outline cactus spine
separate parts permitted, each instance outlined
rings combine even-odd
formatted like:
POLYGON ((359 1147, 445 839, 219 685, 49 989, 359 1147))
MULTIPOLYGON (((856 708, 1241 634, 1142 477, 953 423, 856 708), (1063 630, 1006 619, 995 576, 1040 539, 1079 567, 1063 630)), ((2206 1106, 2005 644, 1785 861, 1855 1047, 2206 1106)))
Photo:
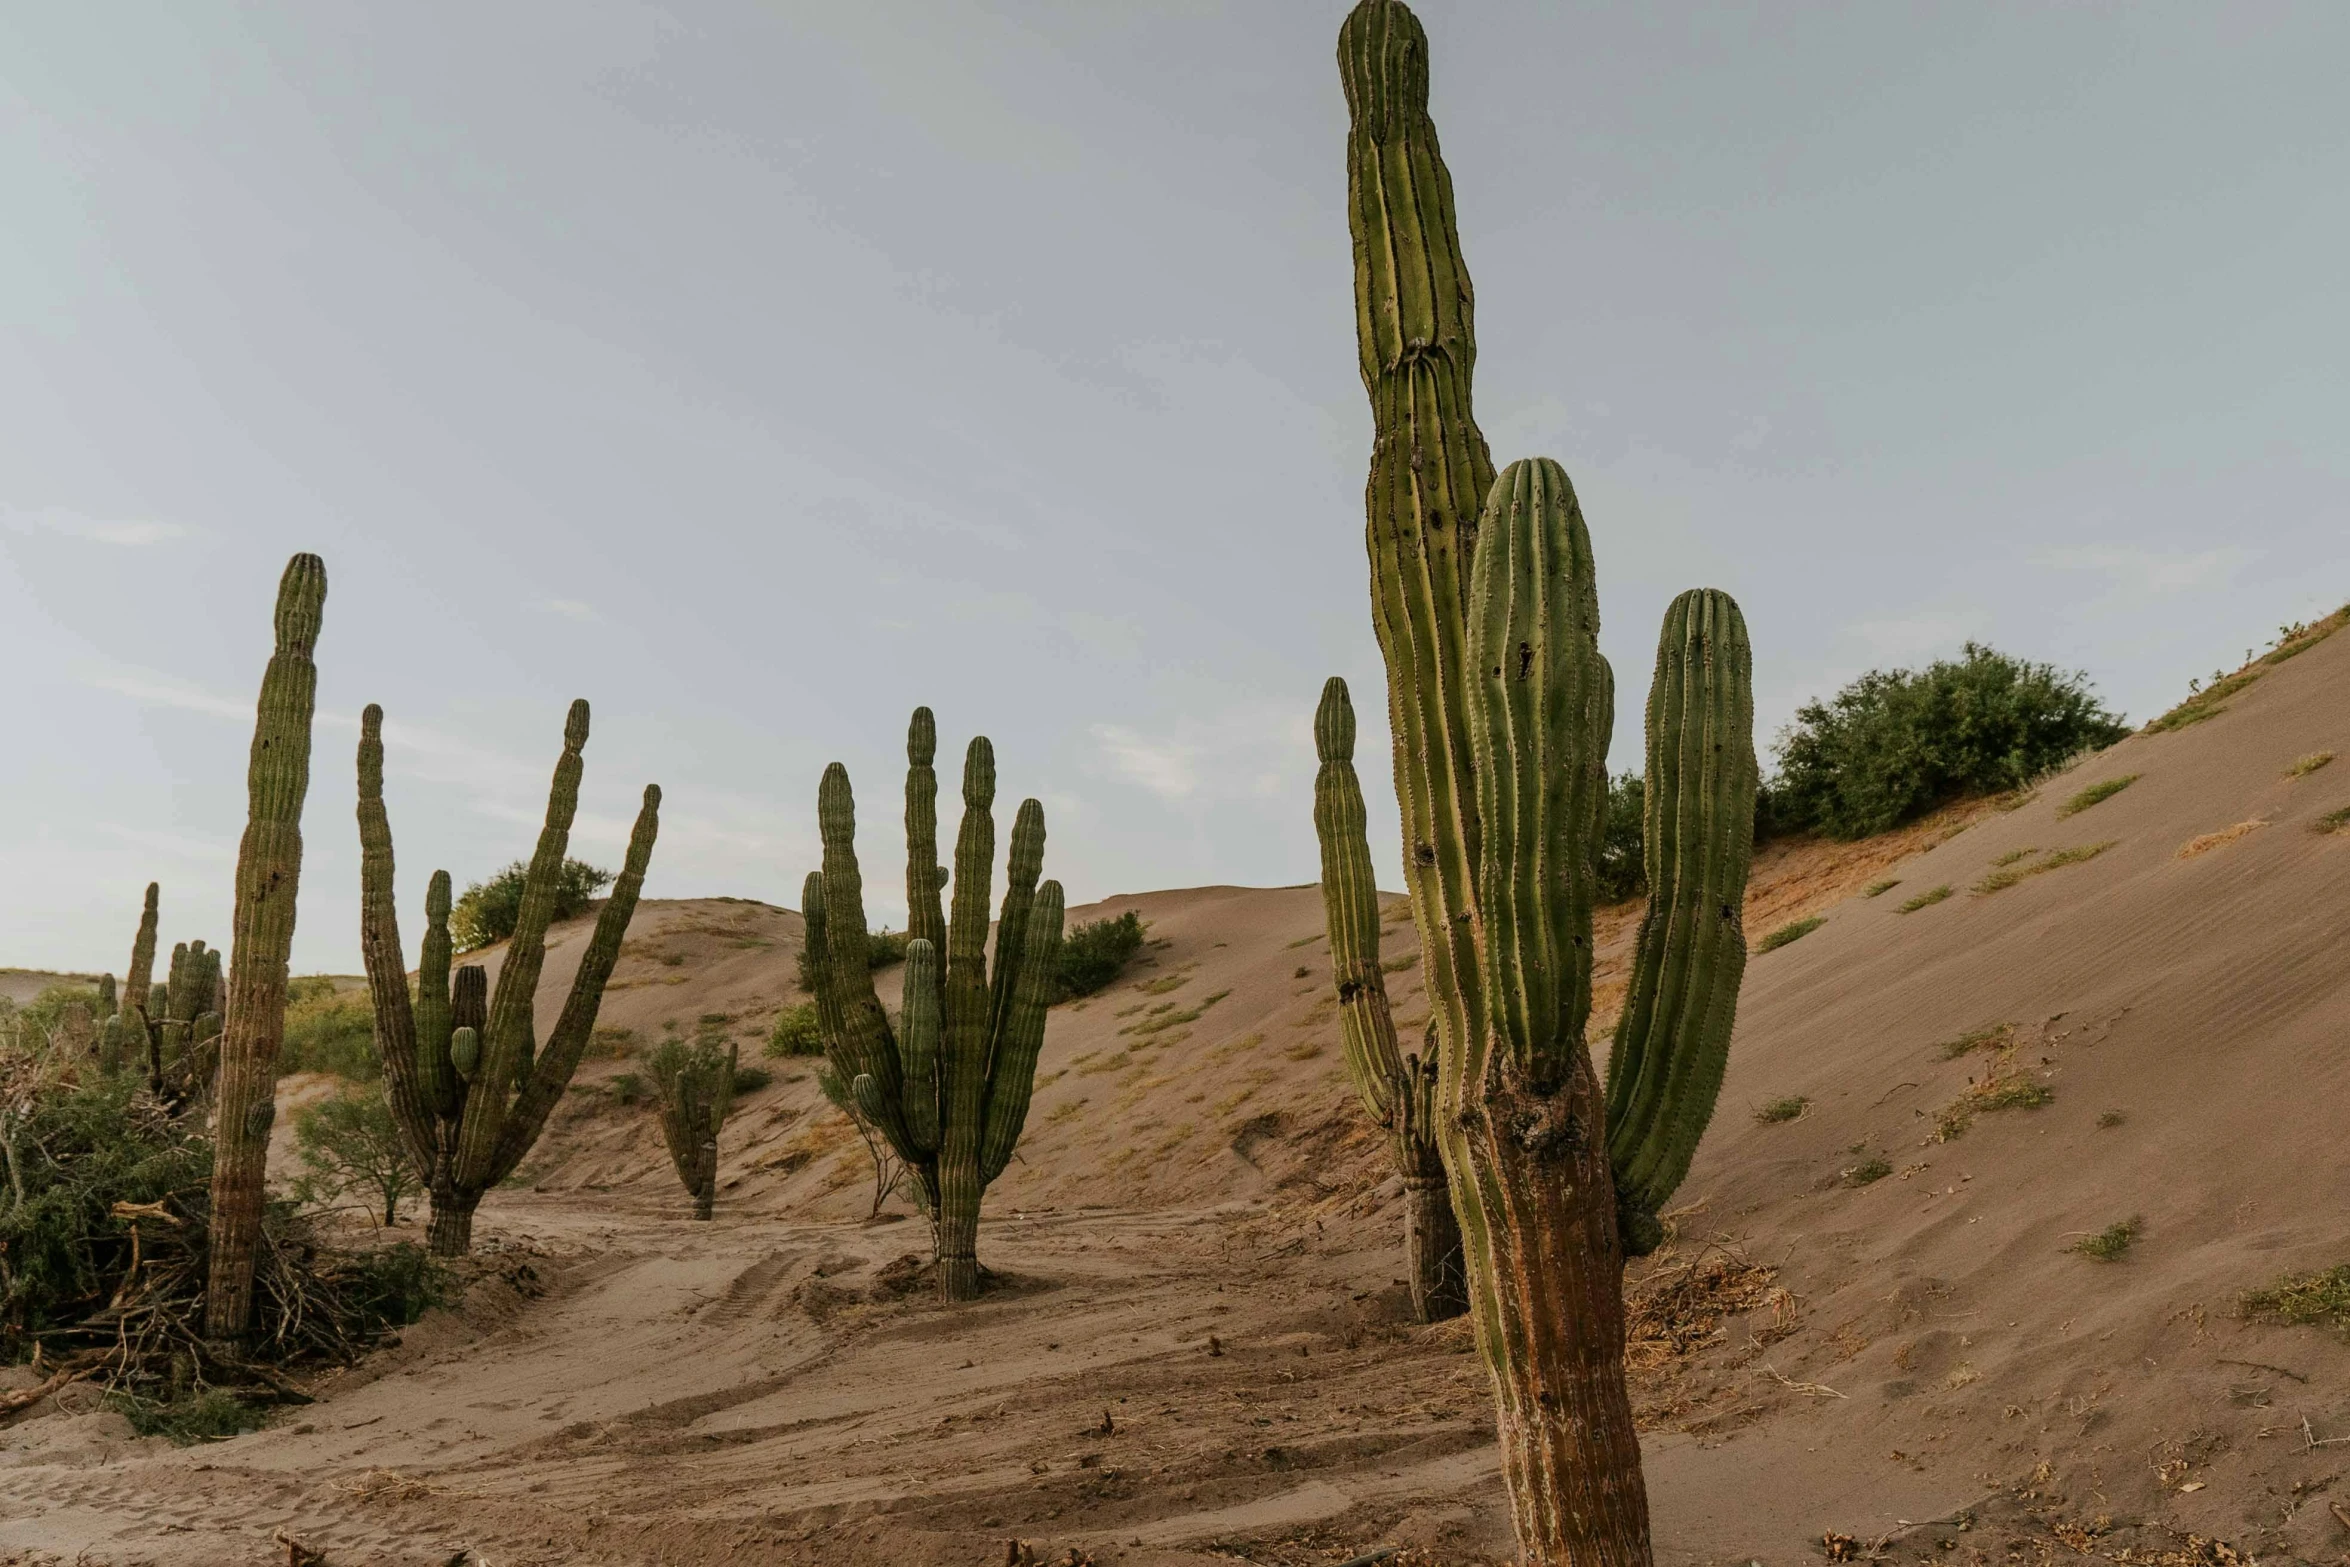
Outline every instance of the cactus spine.
POLYGON ((983 1192, 1007 1165, 1025 1123, 1062 934, 1063 894, 1058 882, 1040 882, 1045 835, 1041 804, 1027 799, 1015 815, 991 978, 986 947, 995 843, 993 750, 984 736, 970 742, 963 777, 964 813, 956 843, 951 916, 940 908, 941 872, 936 863, 935 721, 922 707, 909 724, 906 796, 909 926, 903 1015, 894 1033, 871 982, 861 876, 855 853, 855 809, 848 774, 837 762, 826 770, 818 793, 824 869, 808 878, 803 901, 818 1013, 829 1059, 866 1115, 915 1175, 919 1199, 933 1219, 942 1295, 951 1302, 975 1298, 980 1288, 975 1233, 983 1192))
POLYGON ((1529 1564, 1650 1562, 1645 1486, 1622 1370, 1624 1255, 1657 1244, 1656 1210, 1684 1174, 1717 1092, 1745 953, 1739 915, 1751 846, 1751 660, 1734 604, 1716 592, 1685 594, 1666 619, 1649 711, 1648 847, 1654 888, 1605 1097, 1587 1054, 1593 878, 1613 709, 1612 676, 1597 647, 1597 597, 1589 538, 1566 474, 1547 459, 1518 463, 1495 479, 1470 408, 1473 293, 1462 265, 1449 181, 1428 114, 1427 39, 1403 0, 1361 0, 1341 28, 1338 59, 1350 113, 1348 177, 1361 367, 1376 426, 1367 504, 1375 624, 1386 665, 1406 863, 1438 1035, 1437 1132, 1464 1241, 1476 1338, 1495 1384, 1499 1440, 1520 1543, 1529 1564))
POLYGON ((711 1043, 693 1047, 673 1039, 656 1052, 649 1065, 656 1092, 663 1136, 679 1176, 694 1202, 694 1218, 707 1222, 712 1216, 716 1186, 718 1135, 731 1106, 738 1063, 738 1049, 730 1044, 722 1056, 711 1043))
POLYGON ((312 654, 321 625, 327 586, 324 564, 316 555, 294 555, 281 579, 275 616, 276 650, 264 675, 248 772, 249 821, 239 851, 229 979, 220 1055, 206 1331, 215 1340, 239 1339, 250 1329, 255 1252, 261 1224, 268 1136, 274 1113, 275 1064, 283 1033, 289 952, 294 931, 302 852, 299 821, 307 789, 316 675, 312 654))
POLYGON ((1345 1063, 1368 1112, 1387 1132, 1394 1165, 1404 1184, 1407 1272, 1416 1314, 1423 1323, 1447 1319, 1467 1310, 1460 1239, 1438 1147, 1433 1111, 1437 1051, 1406 1055, 1400 1050, 1380 960, 1381 919, 1367 835, 1367 813, 1353 761, 1357 725, 1345 681, 1333 676, 1325 686, 1314 724, 1319 766, 1314 803, 1332 978, 1339 999, 1345 1063))
POLYGON ((436 1256, 468 1252, 473 1218, 483 1192, 508 1177, 533 1145, 580 1062, 639 895, 658 830, 659 788, 647 785, 624 863, 582 956, 565 1006, 541 1050, 536 1047, 532 999, 544 964, 545 940, 577 801, 589 724, 588 704, 578 700, 570 710, 541 835, 493 996, 482 967, 467 964, 451 972, 450 879, 444 870, 431 876, 414 1001, 410 997, 394 897, 394 851, 383 791, 382 711, 372 704, 364 712, 357 760, 361 877, 361 943, 375 1016, 374 1039, 394 1117, 431 1198, 428 1246, 436 1256))

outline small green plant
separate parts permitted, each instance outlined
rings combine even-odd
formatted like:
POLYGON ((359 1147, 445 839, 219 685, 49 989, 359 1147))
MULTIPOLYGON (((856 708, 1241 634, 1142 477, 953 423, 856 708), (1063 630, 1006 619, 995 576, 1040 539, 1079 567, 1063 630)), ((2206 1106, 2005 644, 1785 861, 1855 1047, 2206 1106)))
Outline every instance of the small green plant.
POLYGON ((2088 809, 2117 794, 2138 780, 2143 775, 2134 773, 2102 781, 2084 788, 2058 807, 2057 814, 2060 818, 2072 816, 2088 809))
POLYGON ((163 1436, 179 1446, 221 1440, 261 1428, 267 1422, 265 1412, 221 1389, 205 1389, 168 1401, 157 1401, 126 1392, 111 1393, 106 1401, 142 1436, 163 1436))
POLYGON ((1884 1178, 1892 1173, 1892 1165, 1882 1155, 1873 1155, 1841 1172, 1841 1183, 1850 1188, 1866 1186, 1884 1178))
POLYGON ((1993 871, 1971 889, 1979 895, 1987 895, 2013 886, 2027 878, 2093 859, 2113 847, 2119 840, 2109 840, 2092 845, 2076 846, 2050 851, 2034 864, 2012 865, 1993 871))
MULTIPOLYGON (((518 859, 482 882, 472 883, 456 901, 449 915, 449 930, 457 951, 471 951, 505 939, 515 932, 530 866, 518 859)), ((559 921, 578 916, 613 879, 614 873, 580 860, 566 858, 557 879, 553 919, 559 921)))
POLYGON ((643 1080, 636 1072, 620 1073, 609 1080, 608 1090, 617 1105, 632 1107, 643 1101, 645 1094, 645 1085, 643 1080))
POLYGON ((2324 1325, 2350 1336, 2350 1264, 2317 1272, 2289 1275, 2265 1289, 2248 1290, 2239 1297, 2240 1309, 2248 1316, 2272 1318, 2290 1325, 2324 1325))
POLYGON ((1933 1138, 1937 1142, 1950 1142, 1965 1134, 1976 1115, 2014 1108, 2040 1108, 2054 1101, 2054 1092, 2047 1085, 2021 1073, 2002 1075, 1994 1071, 1936 1114, 1933 1138))
POLYGON ((2320 816, 2313 825, 2315 831, 2326 834, 2340 833, 2350 829, 2350 806, 2320 816))
POLYGON ((588 1045, 582 1053, 584 1058, 597 1059, 625 1059, 634 1054, 637 1040, 635 1029, 615 1026, 599 1026, 593 1031, 588 1045))
POLYGON ((1628 771, 1610 780, 1603 825, 1595 856, 1597 900, 1610 905, 1646 894, 1644 831, 1645 794, 1643 776, 1628 771))
POLYGON ((1146 941, 1146 928, 1138 911, 1130 910, 1118 916, 1074 925, 1066 934, 1056 963, 1054 1004, 1099 992, 1114 982, 1146 941))
POLYGON ((1996 868, 2003 868, 2027 859, 2039 851, 2034 847, 2025 847, 2010 851, 1996 858, 1991 863, 1996 868))
POLYGON ((738 1066, 733 1075, 733 1093, 738 1096, 756 1093, 773 1083, 773 1073, 767 1069, 754 1066, 738 1066))
POLYGON ((1873 899, 1901 884, 1901 878, 1889 878, 1873 883, 1864 890, 1863 896, 1873 899))
POLYGON ((1825 923, 1824 917, 1814 916, 1785 924, 1765 935, 1757 944, 1756 954, 1767 953, 1790 944, 1809 934, 1825 923))
POLYGON ((2145 733, 2167 732, 2205 720, 2223 711, 2227 700, 2258 679, 2266 670, 2303 653, 2350 621, 2350 605, 2317 622, 2284 626, 2270 650, 2232 674, 2216 671, 2209 686, 2191 681, 2189 697, 2145 726, 2145 733))
POLYGON ((1912 913, 1945 900, 1952 896, 1953 888, 1946 883, 1919 893, 1898 906, 1897 912, 1903 914, 1912 913))
POLYGON ((1763 1124, 1777 1124, 1792 1121, 1801 1117, 1808 1107, 1809 1101, 1807 1096, 1786 1096, 1766 1101, 1754 1111, 1755 1120, 1763 1124))
POLYGON ((811 1002, 782 1008, 777 1014, 762 1052, 770 1058, 785 1058, 823 1055, 824 1048, 816 1006, 811 1002))
POLYGON ((2104 1230, 2080 1238, 2070 1250, 2102 1262, 2118 1261, 2131 1249, 2143 1229, 2143 1219, 2134 1216, 2108 1226, 2104 1230))
POLYGON ((1933 1047, 1942 1059, 1952 1060, 1978 1050, 2003 1048, 2014 1038, 2015 1024, 1998 1022, 1975 1029, 1949 1040, 1939 1042, 1933 1047))
POLYGON ((2284 778, 2291 779, 2307 776, 2330 764, 2334 759, 2334 753, 2326 750, 2308 754, 2298 759, 2285 771, 2284 778))
POLYGON ((334 980, 323 975, 289 980, 284 1037, 276 1068, 281 1076, 297 1072, 327 1073, 355 1081, 374 1081, 381 1074, 373 1043, 373 1010, 366 990, 339 991, 334 980))
MULTIPOLYGON (((909 1172, 881 1130, 873 1124, 858 1105, 853 1092, 827 1060, 815 1067, 816 1084, 825 1100, 850 1120, 867 1150, 874 1174, 873 1192, 868 1218, 877 1217, 889 1196, 900 1188, 909 1172)), ((1073 1113, 1080 1100, 1061 1107, 1073 1113)))
POLYGON ((399 1203, 418 1189, 418 1182, 398 1126, 379 1083, 349 1086, 332 1097, 298 1110, 294 1118, 294 1145, 305 1170, 291 1183, 294 1197, 307 1205, 321 1205, 357 1192, 365 1195, 384 1228, 397 1224, 399 1203))
POLYGON ((2102 1129, 2111 1129, 2123 1125, 2126 1120, 2125 1113, 2117 1109, 2109 1109, 2100 1113, 2096 1125, 2102 1129))

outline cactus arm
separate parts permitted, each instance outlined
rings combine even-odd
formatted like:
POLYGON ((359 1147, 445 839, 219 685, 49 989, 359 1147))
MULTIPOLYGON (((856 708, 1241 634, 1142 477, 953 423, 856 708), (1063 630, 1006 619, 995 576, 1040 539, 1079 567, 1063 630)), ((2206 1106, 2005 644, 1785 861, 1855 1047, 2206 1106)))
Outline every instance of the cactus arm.
POLYGON ((544 824, 525 881, 514 931, 509 939, 481 1037, 482 1059, 467 1096, 457 1147, 458 1184, 479 1189, 495 1183, 487 1176, 495 1163, 514 1087, 529 1072, 535 1045, 534 996, 544 965, 546 931, 550 923, 584 767, 582 752, 589 734, 589 709, 585 700, 574 700, 567 715, 563 750, 554 771, 544 824))
POLYGON ((1593 802, 1604 794, 1609 686, 1598 651, 1597 596, 1589 537, 1567 475, 1549 458, 1512 463, 1497 480, 1483 520, 1474 572, 1469 651, 1479 698, 1470 715, 1483 843, 1478 898, 1484 933, 1482 982, 1491 1035, 1540 1092, 1562 1085, 1577 1065, 1589 1072, 1583 1032, 1590 1008, 1593 802))
POLYGON ((947 928, 941 911, 939 862, 937 856, 937 780, 934 765, 936 746, 936 721, 929 707, 917 707, 910 720, 907 747, 906 809, 908 940, 924 939, 943 950, 947 928))
POLYGON ((991 1185, 1007 1166, 1024 1127, 1045 1032, 1063 932, 1064 892, 1057 880, 1047 880, 1038 888, 1028 913, 1018 980, 990 1073, 979 1154, 981 1186, 991 1185))
POLYGON ((860 1075, 874 1076, 884 1111, 874 1121, 904 1159, 917 1158, 905 1123, 897 1049, 871 977, 868 931, 863 910, 861 873, 855 847, 855 807, 847 770, 836 762, 827 768, 819 787, 818 819, 823 845, 821 919, 808 925, 810 943, 821 932, 822 947, 811 945, 820 986, 819 1015, 826 1024, 826 1049, 836 1072, 851 1084, 860 1075))
POLYGON ((930 940, 914 937, 907 945, 899 1042, 903 1071, 901 1098, 910 1145, 923 1156, 935 1155, 939 1147, 940 1123, 939 1045, 942 1024, 938 951, 930 940))
MULTIPOLYGON (((372 1000, 374 1048, 384 1079, 386 1098, 414 1168, 429 1175, 437 1161, 436 1095, 419 1058, 417 1020, 411 1003, 396 910, 394 845, 383 795, 382 710, 371 703, 364 709, 357 759, 358 789, 357 817, 361 847, 360 884, 360 946, 372 1000)), ((419 1000, 429 992, 420 975, 419 1000)))
POLYGON ((535 1143, 556 1103, 564 1094, 592 1035, 602 997, 639 899, 658 833, 661 792, 657 785, 647 785, 620 875, 616 878, 581 959, 566 1004, 504 1121, 488 1185, 506 1179, 535 1143))
POLYGON ((461 1111, 464 1088, 450 1063, 450 1037, 453 1029, 451 975, 453 944, 448 925, 452 902, 450 875, 436 868, 429 879, 426 900, 427 926, 420 950, 413 1020, 418 1081, 427 1105, 438 1119, 455 1119, 461 1111))
POLYGON ((990 1072, 1014 1003, 1017 983, 1023 969, 1023 951, 1042 866, 1046 834, 1041 803, 1032 798, 1024 800, 1016 813, 1007 859, 1005 891, 997 923, 992 964, 990 1014, 990 1072))
POLYGON ((1728 594, 1694 589, 1676 599, 1665 617, 1647 712, 1648 799, 1644 828, 1651 889, 1609 1072, 1608 1132, 1627 1241, 1644 1250, 1655 1245, 1654 1216, 1685 1176, 1719 1094, 1746 956, 1741 911, 1751 859, 1751 829, 1758 771, 1752 743, 1752 653, 1742 615, 1728 594))
POLYGON ((147 1019, 150 990, 159 919, 159 884, 151 882, 146 889, 141 918, 135 938, 133 950, 121 993, 120 1004, 122 1011, 138 1013, 142 1026, 147 1019))
POLYGON ((1380 914, 1367 833, 1367 811, 1353 761, 1357 726, 1345 680, 1332 676, 1325 685, 1313 724, 1320 767, 1315 788, 1314 821, 1321 857, 1321 882, 1333 983, 1340 1006, 1342 1044, 1351 1079, 1371 1118, 1383 1127, 1391 1124, 1402 1061, 1380 963, 1380 914))
POLYGON ((941 1130, 935 1166, 939 1199, 937 1233, 943 1296, 950 1301, 974 1298, 977 1294, 976 1225, 984 1184, 980 1177, 980 1121, 985 1111, 993 1006, 986 973, 986 945, 995 833, 991 809, 995 788, 992 744, 980 736, 967 749, 962 788, 965 809, 957 839, 946 968, 942 988, 943 1023, 940 1052, 941 1130))
POLYGON ((250 1329, 256 1248, 260 1230, 276 1060, 283 1035, 288 959, 294 932, 302 853, 300 819, 307 788, 317 676, 312 654, 322 621, 327 575, 318 556, 294 555, 280 583, 275 619, 276 648, 263 678, 248 769, 248 824, 240 847, 220 1071, 206 1331, 214 1339, 235 1340, 250 1329))
POLYGON ((99 997, 97 1018, 101 1022, 115 1015, 118 1009, 118 995, 116 979, 111 973, 100 975, 98 990, 99 997))

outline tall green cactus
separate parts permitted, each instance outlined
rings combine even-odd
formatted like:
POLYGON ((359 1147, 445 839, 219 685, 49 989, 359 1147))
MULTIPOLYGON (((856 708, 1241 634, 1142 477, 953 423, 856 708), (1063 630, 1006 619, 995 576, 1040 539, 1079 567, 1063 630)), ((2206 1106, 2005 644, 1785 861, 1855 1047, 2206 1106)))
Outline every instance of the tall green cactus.
POLYGON ((124 1049, 135 1049, 143 1061, 147 1048, 145 1039, 153 965, 159 929, 159 884, 151 882, 145 892, 142 912, 120 997, 120 1012, 124 1017, 126 1030, 136 1030, 124 1036, 124 1049))
POLYGON ((1750 851, 1754 781, 1750 656, 1735 605, 1711 590, 1682 596, 1667 615, 1650 706, 1647 841, 1654 892, 1604 1097, 1584 1042, 1591 1001, 1591 913, 1613 709, 1612 675, 1599 651, 1596 581, 1588 535, 1565 472, 1541 458, 1493 476, 1470 409, 1474 299, 1461 257, 1449 182, 1429 116, 1427 38, 1402 0, 1361 0, 1341 28, 1338 57, 1350 115, 1348 179, 1361 367, 1376 426, 1367 502, 1374 624, 1386 663, 1406 866, 1438 1037, 1437 1132, 1464 1241, 1476 1338, 1494 1382, 1501 1451, 1520 1542, 1529 1564, 1644 1563, 1651 1559, 1645 1491, 1623 1370, 1623 1258, 1658 1243, 1657 1210, 1686 1172, 1720 1083, 1745 950, 1739 917, 1750 851))
POLYGON ((993 750, 984 736, 970 742, 962 781, 965 810, 956 843, 951 916, 939 908, 942 873, 936 862, 935 721, 922 707, 909 724, 906 796, 909 926, 903 1012, 893 1031, 871 981, 862 882, 855 851, 855 809, 848 774, 837 762, 826 770, 818 793, 824 869, 809 876, 803 896, 807 948, 827 1055, 864 1112, 915 1176, 920 1200, 932 1218, 942 1294, 949 1302, 975 1298, 981 1288, 975 1235, 983 1192, 1007 1165, 1025 1123, 1062 934, 1064 893, 1056 881, 1040 881, 1045 835, 1042 806, 1031 798, 1015 814, 991 980, 986 945, 995 838, 993 750))
POLYGON ((214 1340, 235 1341, 250 1330, 255 1257, 262 1217, 266 1158, 274 1108, 275 1066, 283 1032, 288 970, 302 860, 300 817, 307 789, 317 674, 312 655, 321 626, 327 586, 324 564, 315 554, 294 555, 281 578, 275 616, 276 650, 264 674, 248 771, 249 816, 236 871, 231 957, 220 1054, 205 1333, 214 1340))
POLYGON ((364 710, 357 762, 361 876, 361 944, 375 1016, 374 1039, 393 1115, 432 1200, 427 1246, 437 1256, 468 1252, 474 1215, 484 1192, 509 1176, 535 1143, 549 1114, 566 1089, 592 1034, 601 999, 642 888, 658 829, 659 788, 648 784, 623 865, 579 962, 567 1003, 541 1049, 536 1049, 533 999, 545 959, 545 941, 576 807, 590 718, 586 702, 572 703, 541 836, 526 878, 521 907, 492 995, 483 968, 470 964, 451 971, 450 878, 434 871, 426 896, 427 925, 412 1002, 395 908, 393 840, 383 797, 382 711, 374 704, 364 710))
POLYGON ((221 976, 220 954, 200 940, 175 945, 162 992, 163 1006, 149 1022, 149 1070, 151 1091, 176 1106, 206 1096, 212 1082, 222 1025, 219 1011, 221 976))
POLYGON ((737 1048, 729 1043, 722 1055, 713 1042, 691 1045, 673 1038, 658 1048, 647 1067, 655 1088, 660 1126, 675 1169, 694 1202, 694 1217, 705 1222, 712 1217, 716 1188, 717 1138, 731 1107, 739 1061, 737 1048))
POLYGON ((1366 807, 1353 761, 1357 725, 1345 680, 1333 676, 1325 686, 1313 726, 1320 765, 1314 803, 1332 979, 1339 1000, 1345 1063, 1368 1112, 1388 1133, 1391 1156, 1404 1187, 1407 1275, 1418 1320, 1433 1323, 1467 1310, 1460 1231, 1451 1206, 1434 1123, 1435 1049, 1404 1055, 1399 1046, 1380 959, 1381 920, 1368 840, 1366 807))

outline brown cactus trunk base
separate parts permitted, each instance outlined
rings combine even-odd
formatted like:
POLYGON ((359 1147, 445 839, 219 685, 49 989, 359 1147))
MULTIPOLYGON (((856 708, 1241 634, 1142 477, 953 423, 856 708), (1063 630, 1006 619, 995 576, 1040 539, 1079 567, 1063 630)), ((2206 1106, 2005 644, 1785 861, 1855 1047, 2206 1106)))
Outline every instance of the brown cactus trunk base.
POLYGON ((960 1256, 940 1255, 939 1266, 942 1298, 948 1302, 965 1302, 977 1299, 980 1293, 980 1275, 975 1256, 967 1254, 960 1256))
POLYGON ((695 1194, 694 1219, 701 1221, 709 1221, 713 1218, 714 1198, 714 1191, 707 1186, 695 1194))
POLYGON ((1431 1323, 1459 1316, 1468 1309, 1462 1239, 1443 1176, 1405 1177, 1405 1224, 1407 1272, 1417 1321, 1431 1323))
POLYGON ((457 1257, 467 1255, 471 1247, 471 1231, 479 1197, 454 1191, 444 1192, 436 1191, 433 1195, 428 1231, 428 1253, 437 1257, 457 1257))
POLYGON ((265 1203, 264 1179, 269 1129, 274 1117, 272 1066, 247 1059, 236 1062, 233 1072, 224 1066, 211 1189, 210 1255, 204 1334, 215 1342, 236 1343, 251 1332, 254 1271, 265 1203))
POLYGON ((1529 1567, 1649 1567, 1653 1559, 1640 1451, 1624 1376, 1623 1264, 1598 1086, 1586 1061, 1568 1083, 1547 1094, 1503 1067, 1487 1077, 1448 1134, 1448 1155, 1460 1178, 1453 1191, 1466 1245, 1478 1343, 1495 1383, 1497 1430, 1519 1543, 1529 1567))

